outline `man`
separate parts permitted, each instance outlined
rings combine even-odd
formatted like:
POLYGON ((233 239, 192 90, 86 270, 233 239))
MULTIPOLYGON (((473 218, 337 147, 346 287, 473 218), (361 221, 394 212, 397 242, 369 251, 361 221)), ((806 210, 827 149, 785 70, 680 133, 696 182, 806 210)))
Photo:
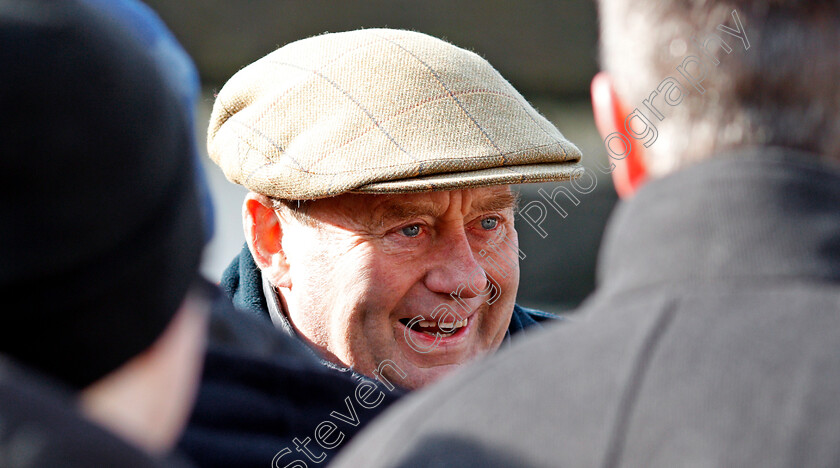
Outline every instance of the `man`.
POLYGON ((230 180, 251 189, 242 209, 247 246, 227 270, 221 283, 239 307, 248 309, 308 344, 328 366, 376 377, 405 388, 417 388, 478 357, 495 351, 510 335, 550 316, 514 305, 519 277, 514 211, 515 199, 509 184, 570 179, 577 169, 580 153, 481 57, 437 39, 410 31, 371 29, 313 37, 284 46, 235 74, 217 95, 208 134, 209 153, 230 180))
POLYGON ((434 388, 411 397, 363 434, 335 466, 605 466, 663 467, 686 466, 837 467, 840 418, 840 180, 840 55, 840 8, 836 2, 810 1, 751 2, 718 0, 702 2, 603 0, 600 5, 604 72, 593 80, 593 106, 598 127, 617 160, 616 184, 625 200, 613 217, 601 253, 598 289, 582 308, 580 321, 541 333, 434 388))
POLYGON ((178 95, 166 82, 152 52, 137 41, 120 23, 82 1, 0 2, 0 58, 2 123, 0 127, 2 232, 0 282, 4 302, 0 325, 0 464, 4 466, 163 466, 185 425, 198 384, 205 341, 209 296, 196 275, 203 243, 202 219, 193 172, 193 130, 189 109, 177 103, 178 95))

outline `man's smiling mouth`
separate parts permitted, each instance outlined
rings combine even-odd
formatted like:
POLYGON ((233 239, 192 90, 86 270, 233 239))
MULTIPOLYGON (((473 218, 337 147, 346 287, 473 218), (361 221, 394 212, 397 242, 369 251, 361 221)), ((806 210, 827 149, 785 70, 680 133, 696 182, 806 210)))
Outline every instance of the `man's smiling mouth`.
POLYGON ((467 326, 469 322, 469 317, 458 321, 439 323, 436 321, 429 321, 425 320, 417 321, 407 318, 398 320, 410 330, 432 336, 448 337, 453 335, 463 328, 467 326))

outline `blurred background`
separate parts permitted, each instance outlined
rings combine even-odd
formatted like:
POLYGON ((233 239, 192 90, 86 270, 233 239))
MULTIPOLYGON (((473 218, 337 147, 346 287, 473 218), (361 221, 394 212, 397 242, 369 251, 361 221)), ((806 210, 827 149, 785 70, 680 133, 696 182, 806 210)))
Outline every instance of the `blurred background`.
MULTIPOLYGON (((583 164, 589 168, 606 165, 607 158, 602 141, 594 127, 589 98, 589 82, 597 70, 597 24, 595 6, 591 0, 519 0, 409 1, 361 0, 357 1, 319 0, 206 0, 196 1, 146 0, 160 15, 195 60, 205 88, 198 119, 202 149, 214 93, 239 69, 285 44, 317 34, 375 27, 410 29, 433 35, 482 55, 571 141, 583 151, 583 164)), ((549 235, 544 239, 519 219, 517 223, 521 250, 528 256, 520 262, 522 274, 518 297, 519 304, 559 313, 577 306, 594 288, 595 260, 606 220, 617 199, 608 175, 592 170, 598 177, 596 189, 590 193, 578 196, 578 206, 561 195, 558 199, 568 214, 565 218, 550 209, 543 226, 549 235)), ((244 244, 240 212, 245 190, 227 181, 205 154, 204 160, 216 204, 216 234, 205 255, 202 271, 214 282, 244 244)), ((530 200, 538 199, 537 190, 542 186, 549 194, 558 184, 519 185, 523 206, 530 200)))

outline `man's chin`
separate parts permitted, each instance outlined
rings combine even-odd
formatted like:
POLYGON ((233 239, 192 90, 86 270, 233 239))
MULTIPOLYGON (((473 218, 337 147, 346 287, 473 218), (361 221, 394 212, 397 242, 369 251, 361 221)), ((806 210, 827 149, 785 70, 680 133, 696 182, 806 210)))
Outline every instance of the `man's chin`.
POLYGON ((466 349, 452 350, 448 353, 438 351, 426 354, 417 353, 412 349, 403 349, 400 358, 394 361, 404 370, 406 377, 402 379, 402 386, 409 389, 416 389, 431 384, 471 363, 485 355, 493 350, 480 351, 473 349, 466 349))
POLYGON ((407 375, 400 384, 405 388, 411 390, 418 389, 431 384, 450 374, 463 366, 466 362, 463 363, 451 364, 422 368, 407 364, 408 369, 404 369, 407 375))

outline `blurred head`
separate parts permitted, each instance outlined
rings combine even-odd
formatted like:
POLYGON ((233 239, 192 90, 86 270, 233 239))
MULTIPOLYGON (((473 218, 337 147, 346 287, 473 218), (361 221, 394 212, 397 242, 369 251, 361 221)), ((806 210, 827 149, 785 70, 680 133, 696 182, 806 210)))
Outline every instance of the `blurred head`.
MULTIPOLYGON (((840 160, 840 56, 835 48, 840 41, 840 5, 833 1, 706 1, 702 2, 601 0, 599 4, 601 28, 601 58, 604 71, 593 80, 592 95, 597 124, 604 138, 616 131, 626 134, 633 148, 614 172, 619 193, 629 195, 648 177, 658 177, 728 149, 750 145, 774 145, 807 150, 829 159, 840 160), (644 127, 653 128, 659 134, 649 146, 644 145, 651 140, 644 127), (627 119, 636 109, 646 118, 632 118, 628 128, 627 119)), ((625 151, 620 142, 615 140, 616 154, 625 151)))
POLYGON ((372 29, 317 36, 289 44, 248 66, 233 76, 217 95, 208 132, 208 151, 229 179, 252 190, 244 205, 245 236, 259 268, 279 294, 286 315, 299 334, 330 360, 371 376, 389 359, 405 374, 387 378, 409 388, 419 387, 478 356, 496 349, 504 338, 513 309, 518 282, 517 239, 513 224, 514 199, 509 184, 570 179, 578 168, 580 152, 481 57, 430 36, 410 31, 372 29), (493 272, 493 261, 505 266, 503 273, 493 272))
MULTIPOLYGON (((78 392, 89 416, 150 451, 161 452, 171 445, 184 422, 196 388, 205 332, 204 317, 198 299, 184 300, 194 281, 205 237, 194 175, 192 111, 165 79, 156 56, 160 48, 143 45, 113 11, 95 10, 87 2, 36 0, 28 2, 0 1, 0 37, 4 46, 0 52, 0 107, 5 111, 0 130, 0 188, 3 192, 0 283, 5 305, 0 321, 0 352, 78 392)), ((124 5, 143 7, 135 2, 115 2, 124 5)))
POLYGON ((90 419, 108 428, 125 439, 153 454, 164 454, 173 448, 185 426, 194 402, 200 375, 206 341, 208 299, 199 286, 191 289, 172 319, 157 339, 148 347, 113 371, 84 388, 79 395, 82 409, 90 419))

